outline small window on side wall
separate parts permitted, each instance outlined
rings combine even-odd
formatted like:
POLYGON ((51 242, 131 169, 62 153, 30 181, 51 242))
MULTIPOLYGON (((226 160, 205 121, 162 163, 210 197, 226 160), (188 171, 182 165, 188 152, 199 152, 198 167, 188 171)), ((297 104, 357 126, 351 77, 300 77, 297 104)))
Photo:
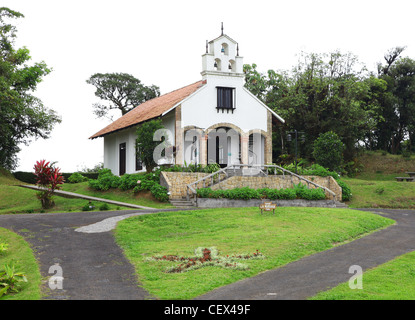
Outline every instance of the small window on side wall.
POLYGON ((136 150, 135 169, 137 171, 139 171, 143 169, 143 167, 141 159, 137 151, 139 150, 136 150))
POLYGON ((223 87, 217 87, 217 111, 222 110, 222 112, 227 111, 227 112, 231 111, 233 114, 233 112, 235 108, 235 88, 223 87))

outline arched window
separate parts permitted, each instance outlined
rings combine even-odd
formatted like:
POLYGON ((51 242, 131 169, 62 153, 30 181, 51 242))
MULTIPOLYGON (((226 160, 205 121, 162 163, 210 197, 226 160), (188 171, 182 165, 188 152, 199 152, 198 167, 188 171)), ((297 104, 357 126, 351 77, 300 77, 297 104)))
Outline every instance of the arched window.
POLYGON ((228 69, 233 72, 237 71, 236 70, 236 65, 234 60, 229 60, 229 64, 228 69))
POLYGON ((229 55, 229 47, 227 43, 222 43, 221 48, 221 54, 225 55, 229 55))
POLYGON ((216 57, 214 64, 214 70, 220 71, 222 69, 221 64, 221 60, 217 58, 216 57))

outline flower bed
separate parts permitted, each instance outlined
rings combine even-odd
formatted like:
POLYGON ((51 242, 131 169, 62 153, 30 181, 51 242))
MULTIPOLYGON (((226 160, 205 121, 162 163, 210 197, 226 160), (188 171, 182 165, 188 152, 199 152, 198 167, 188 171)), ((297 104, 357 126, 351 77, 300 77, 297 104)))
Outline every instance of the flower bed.
POLYGON ((174 255, 155 256, 147 259, 149 260, 177 261, 182 262, 178 265, 173 267, 167 268, 165 272, 170 273, 179 273, 197 269, 207 266, 216 266, 226 268, 230 268, 238 270, 244 270, 248 269, 248 265, 237 262, 237 260, 258 259, 263 259, 265 258, 263 254, 257 250, 252 254, 246 254, 219 256, 218 251, 215 247, 207 248, 200 247, 195 250, 195 256, 189 257, 181 257, 174 255))

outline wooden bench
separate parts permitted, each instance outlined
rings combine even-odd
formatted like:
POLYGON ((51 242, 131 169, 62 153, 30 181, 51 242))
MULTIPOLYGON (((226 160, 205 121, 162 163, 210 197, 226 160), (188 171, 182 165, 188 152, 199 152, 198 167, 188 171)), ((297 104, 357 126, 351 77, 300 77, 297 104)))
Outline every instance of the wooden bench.
POLYGON ((277 204, 270 202, 265 202, 261 204, 260 204, 259 208, 261 209, 261 213, 262 215, 263 211, 271 211, 272 209, 273 213, 274 214, 275 214, 275 210, 277 206, 277 204))
POLYGON ((414 179, 414 177, 396 177, 394 178, 398 181, 402 181, 407 180, 405 181, 412 182, 414 179))

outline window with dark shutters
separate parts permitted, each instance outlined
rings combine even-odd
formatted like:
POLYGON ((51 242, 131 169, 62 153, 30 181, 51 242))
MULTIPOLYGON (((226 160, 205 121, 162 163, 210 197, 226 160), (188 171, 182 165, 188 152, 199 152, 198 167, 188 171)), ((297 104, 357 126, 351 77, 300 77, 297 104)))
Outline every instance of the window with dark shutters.
POLYGON ((232 113, 235 108, 234 88, 224 87, 217 87, 217 111, 222 110, 222 112, 227 111, 227 112, 232 111, 232 113))

